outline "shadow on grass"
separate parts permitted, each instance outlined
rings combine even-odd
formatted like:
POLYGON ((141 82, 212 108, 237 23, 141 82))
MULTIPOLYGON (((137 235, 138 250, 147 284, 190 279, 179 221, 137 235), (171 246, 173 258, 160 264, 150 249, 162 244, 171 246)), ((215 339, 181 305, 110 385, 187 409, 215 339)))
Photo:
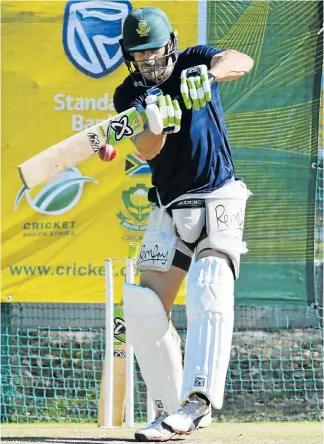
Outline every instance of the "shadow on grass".
MULTIPOLYGON (((2 443, 11 442, 36 443, 39 442, 53 444, 75 444, 73 443, 82 444, 94 444, 104 442, 117 442, 121 443, 128 442, 126 443, 139 442, 132 438, 115 437, 99 438, 80 438, 66 437, 68 438, 61 437, 57 438, 43 437, 23 437, 19 436, 15 437, 12 436, 8 437, 2 436, 1 439, 2 443)), ((176 438, 172 440, 172 442, 181 441, 185 440, 182 438, 176 438)), ((171 443, 171 440, 169 441, 164 441, 164 443, 171 443)))

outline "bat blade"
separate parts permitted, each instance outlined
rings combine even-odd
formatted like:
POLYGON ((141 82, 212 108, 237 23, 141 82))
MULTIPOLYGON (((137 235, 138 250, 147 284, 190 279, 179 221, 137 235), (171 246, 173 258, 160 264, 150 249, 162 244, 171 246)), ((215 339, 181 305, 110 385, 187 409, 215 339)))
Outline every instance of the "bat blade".
MULTIPOLYGON (((114 408, 113 413, 113 426, 122 426, 124 421, 126 397, 126 364, 125 360, 126 344, 122 344, 116 353, 114 353, 114 363, 113 368, 114 374, 113 397, 113 404, 114 408)), ((100 385, 100 391, 97 422, 99 427, 105 427, 104 420, 105 396, 105 363, 104 361, 102 377, 100 385)))
POLYGON ((113 117, 91 127, 64 140, 37 154, 17 167, 22 181, 27 188, 31 189, 49 180, 61 172, 86 160, 98 152, 100 148, 107 144, 115 145, 143 131, 144 129, 145 113, 140 113, 133 107, 113 117))
MULTIPOLYGON (((126 397, 126 346, 125 323, 123 317, 122 306, 116 306, 114 313, 114 344, 113 385, 113 426, 122 426, 124 421, 126 397)), ((105 377, 106 357, 105 359, 100 387, 100 391, 97 422, 99 427, 104 427, 105 391, 105 377)))
MULTIPOLYGON (((145 111, 140 111, 133 107, 121 113, 114 117, 72 136, 36 155, 18 166, 20 177, 27 188, 33 188, 47 181, 61 172, 76 165, 90 157, 106 144, 115 145, 144 131, 145 125, 147 118, 145 111)), ((182 103, 181 96, 176 96, 180 104, 182 103)), ((209 80, 211 85, 215 82, 214 78, 209 80)))

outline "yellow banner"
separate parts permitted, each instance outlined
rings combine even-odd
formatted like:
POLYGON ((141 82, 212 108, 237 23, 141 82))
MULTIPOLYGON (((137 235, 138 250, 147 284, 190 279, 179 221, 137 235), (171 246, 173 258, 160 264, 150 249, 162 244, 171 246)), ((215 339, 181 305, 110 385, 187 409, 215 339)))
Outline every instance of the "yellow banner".
MULTIPOLYGON (((104 259, 113 257, 126 258, 130 241, 140 243, 147 223, 150 206, 147 197, 151 176, 147 165, 129 141, 117 146, 117 156, 111 163, 102 162, 97 156, 58 176, 53 181, 30 192, 23 187, 16 166, 46 148, 67 137, 115 114, 112 101, 114 90, 129 73, 121 61, 117 43, 123 18, 130 10, 147 4, 141 1, 102 2, 95 1, 46 1, 2 2, 2 285, 2 300, 16 302, 80 302, 99 303, 105 300, 104 259)), ((164 10, 179 34, 181 48, 197 44, 197 3, 193 1, 168 2, 158 1, 155 5, 164 10)), ((123 260, 115 265, 116 302, 120 300, 125 271, 123 260)), ((183 290, 175 303, 183 303, 183 290)))

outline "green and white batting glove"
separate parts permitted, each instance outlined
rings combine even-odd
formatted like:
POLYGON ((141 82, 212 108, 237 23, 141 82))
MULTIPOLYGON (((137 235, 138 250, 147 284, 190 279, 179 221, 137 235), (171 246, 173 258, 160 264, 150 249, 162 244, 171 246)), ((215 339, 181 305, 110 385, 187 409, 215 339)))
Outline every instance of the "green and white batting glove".
POLYGON ((176 133, 180 131, 182 112, 180 108, 179 104, 177 100, 171 100, 170 95, 164 95, 151 95, 147 96, 145 100, 147 104, 145 110, 148 121, 149 129, 155 134, 167 134, 176 133))
POLYGON ((185 105, 187 109, 191 109, 192 105, 196 111, 205 106, 207 101, 208 103, 211 99, 211 86, 208 77, 207 65, 199 65, 194 67, 183 70, 181 74, 181 83, 180 88, 182 97, 185 105))

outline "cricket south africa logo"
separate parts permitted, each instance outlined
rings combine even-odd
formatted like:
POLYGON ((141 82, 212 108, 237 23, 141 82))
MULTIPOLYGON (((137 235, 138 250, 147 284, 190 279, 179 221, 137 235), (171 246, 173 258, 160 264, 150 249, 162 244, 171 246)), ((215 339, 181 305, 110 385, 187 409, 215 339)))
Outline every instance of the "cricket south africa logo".
POLYGON ((127 211, 120 211, 117 216, 120 222, 123 227, 133 231, 145 231, 152 205, 148 200, 148 193, 149 189, 146 185, 142 184, 137 184, 136 186, 132 187, 127 190, 123 191, 122 196, 123 202, 127 211))
POLYGON ((130 13, 132 9, 131 3, 127 0, 117 1, 93 0, 87 1, 73 0, 67 2, 65 8, 63 28, 63 44, 66 55, 72 64, 80 71, 94 78, 100 78, 114 71, 123 61, 122 54, 118 42, 122 37, 122 27, 126 17, 130 13))
POLYGON ((66 213, 78 203, 82 195, 85 181, 86 182, 98 183, 95 179, 83 176, 75 166, 55 176, 48 184, 47 184, 34 196, 31 195, 31 191, 24 186, 19 191, 15 199, 14 210, 16 211, 24 195, 29 205, 29 206, 39 213, 52 216, 66 213))
POLYGON ((147 24, 146 20, 139 20, 138 25, 138 29, 136 29, 136 30, 139 35, 139 36, 144 37, 148 36, 150 29, 151 29, 147 24))

